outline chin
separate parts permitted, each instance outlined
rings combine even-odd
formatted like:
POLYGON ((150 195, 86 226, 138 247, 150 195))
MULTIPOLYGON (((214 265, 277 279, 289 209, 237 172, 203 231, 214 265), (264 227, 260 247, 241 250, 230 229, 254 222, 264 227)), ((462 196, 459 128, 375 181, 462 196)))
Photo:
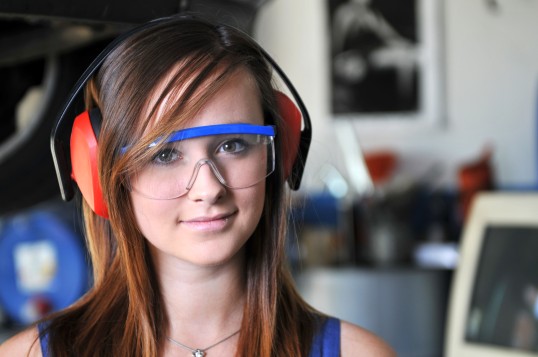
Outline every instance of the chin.
POLYGON ((195 260, 191 260, 193 264, 202 267, 210 267, 214 268, 217 267, 221 267, 236 264, 244 264, 244 247, 239 250, 226 252, 226 251, 215 252, 215 254, 202 254, 199 258, 195 260))

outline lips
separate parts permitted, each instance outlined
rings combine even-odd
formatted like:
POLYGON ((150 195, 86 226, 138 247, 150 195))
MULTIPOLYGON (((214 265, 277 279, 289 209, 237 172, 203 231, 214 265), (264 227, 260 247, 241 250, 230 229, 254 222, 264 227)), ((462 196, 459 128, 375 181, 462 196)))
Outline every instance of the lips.
POLYGON ((235 216, 236 212, 226 213, 210 216, 201 216, 186 220, 179 220, 181 225, 190 229, 198 231, 216 231, 224 229, 229 224, 231 219, 235 216))

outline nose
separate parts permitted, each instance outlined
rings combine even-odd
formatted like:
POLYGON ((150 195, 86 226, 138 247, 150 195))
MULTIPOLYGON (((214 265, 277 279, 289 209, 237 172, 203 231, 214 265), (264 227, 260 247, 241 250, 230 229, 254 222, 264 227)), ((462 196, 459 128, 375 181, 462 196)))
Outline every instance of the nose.
POLYGON ((220 174, 212 162, 208 160, 200 160, 195 167, 191 178, 187 187, 188 191, 188 197, 193 200, 198 201, 205 201, 213 203, 219 200, 226 192, 226 187, 220 182, 220 174))

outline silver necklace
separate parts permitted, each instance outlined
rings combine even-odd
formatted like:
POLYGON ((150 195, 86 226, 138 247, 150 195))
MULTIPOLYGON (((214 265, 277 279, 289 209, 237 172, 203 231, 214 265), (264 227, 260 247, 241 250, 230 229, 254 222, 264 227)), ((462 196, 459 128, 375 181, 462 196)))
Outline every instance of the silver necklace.
POLYGON ((183 344, 178 341, 171 338, 172 337, 167 337, 168 340, 178 346, 190 351, 192 353, 193 357, 204 357, 207 351, 212 348, 224 342, 234 336, 240 332, 240 330, 237 330, 237 331, 221 340, 213 344, 208 347, 200 349, 201 348, 192 348, 183 344))

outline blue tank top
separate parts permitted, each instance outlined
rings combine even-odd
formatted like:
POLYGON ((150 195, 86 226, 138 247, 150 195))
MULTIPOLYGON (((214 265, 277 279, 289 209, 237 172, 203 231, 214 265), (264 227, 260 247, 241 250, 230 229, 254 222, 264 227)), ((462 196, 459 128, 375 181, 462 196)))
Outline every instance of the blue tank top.
POLYGON ((44 332, 47 324, 46 322, 44 323, 38 323, 38 327, 40 343, 42 353, 43 357, 49 357, 48 345, 49 335, 49 334, 44 332))
POLYGON ((328 317, 322 326, 318 334, 315 335, 313 340, 312 349, 310 353, 310 357, 340 357, 340 320, 332 317, 328 317))
MULTIPOLYGON (((330 317, 329 316, 322 326, 318 334, 314 336, 310 357, 339 357, 340 353, 340 320, 330 317)), ((45 328, 45 324, 38 324, 38 327, 40 335, 40 341, 43 357, 51 357, 48 352, 48 333, 42 334, 45 328)))

